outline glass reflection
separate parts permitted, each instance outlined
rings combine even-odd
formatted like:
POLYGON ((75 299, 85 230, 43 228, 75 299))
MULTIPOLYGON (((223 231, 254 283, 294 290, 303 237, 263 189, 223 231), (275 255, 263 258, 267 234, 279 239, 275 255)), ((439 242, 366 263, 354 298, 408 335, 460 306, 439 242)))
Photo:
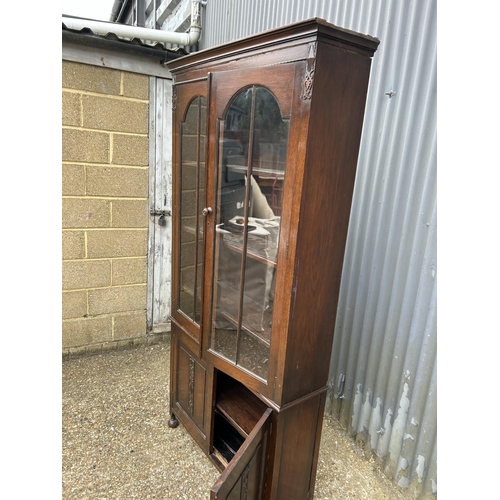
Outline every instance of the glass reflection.
POLYGON ((200 214, 205 202, 205 147, 206 125, 206 101, 204 97, 198 96, 191 103, 187 111, 185 120, 181 125, 181 183, 180 204, 181 220, 180 243, 180 282, 178 302, 180 310, 196 324, 201 324, 201 299, 203 268, 204 238, 204 229, 200 214))
POLYGON ((219 147, 217 209, 217 225, 215 247, 214 286, 214 301, 210 339, 210 348, 234 364, 265 380, 267 376, 269 351, 271 339, 274 288, 282 199, 282 193, 285 171, 289 122, 282 118, 279 105, 273 94, 264 87, 252 86, 238 93, 229 107, 224 120, 219 122, 219 147))

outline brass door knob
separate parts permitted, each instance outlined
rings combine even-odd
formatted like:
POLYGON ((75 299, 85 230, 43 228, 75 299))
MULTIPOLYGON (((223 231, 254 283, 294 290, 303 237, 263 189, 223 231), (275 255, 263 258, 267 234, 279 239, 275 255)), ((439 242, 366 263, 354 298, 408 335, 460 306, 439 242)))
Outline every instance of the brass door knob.
POLYGON ((202 215, 206 217, 208 215, 212 213, 212 208, 210 207, 204 207, 202 211, 202 215))

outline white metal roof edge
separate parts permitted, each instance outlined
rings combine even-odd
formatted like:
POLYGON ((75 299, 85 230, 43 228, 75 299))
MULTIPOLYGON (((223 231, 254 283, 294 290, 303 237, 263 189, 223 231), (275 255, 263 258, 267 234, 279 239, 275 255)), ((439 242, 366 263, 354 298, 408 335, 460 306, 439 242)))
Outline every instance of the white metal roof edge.
POLYGON ((110 38, 105 36, 96 35, 89 30, 76 32, 68 30, 63 24, 62 39, 62 60, 76 62, 154 76, 171 79, 170 71, 165 67, 165 62, 181 55, 175 51, 164 48, 160 43, 153 46, 144 44, 137 40, 130 41, 110 38))

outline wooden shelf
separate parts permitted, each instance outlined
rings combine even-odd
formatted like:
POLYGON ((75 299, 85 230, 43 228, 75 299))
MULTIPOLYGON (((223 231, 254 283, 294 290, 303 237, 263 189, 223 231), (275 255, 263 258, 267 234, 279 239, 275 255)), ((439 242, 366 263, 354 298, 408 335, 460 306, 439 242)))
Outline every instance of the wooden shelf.
POLYGON ((268 407, 267 405, 256 396, 250 390, 234 379, 221 372, 218 371, 216 404, 216 408, 224 417, 245 439, 250 433, 268 407))
MULTIPOLYGON (((284 170, 271 169, 267 168, 263 168, 254 166, 252 169, 252 174, 261 177, 269 177, 276 178, 279 180, 284 180, 284 176, 285 174, 284 170)), ((245 174, 249 171, 246 166, 235 165, 233 164, 228 164, 227 169, 233 172, 245 174)))
POLYGON ((203 165, 206 163, 203 161, 197 161, 183 160, 182 165, 185 166, 192 166, 196 167, 199 165, 197 164, 203 165))
MULTIPOLYGON (((196 234, 196 230, 194 227, 186 225, 183 225, 182 227, 184 231, 188 232, 187 233, 195 235, 196 234)), ((199 237, 202 238, 203 238, 203 227, 201 224, 198 233, 199 237)))
MULTIPOLYGON (((253 336, 259 339, 263 343, 269 346, 270 344, 270 338, 271 328, 269 328, 269 331, 259 332, 254 329, 248 327, 242 324, 242 329, 248 334, 253 336)), ((238 322, 237 318, 233 315, 222 310, 221 313, 224 317, 226 319, 232 323, 237 327, 238 322)))
MULTIPOLYGON (((246 295, 244 295, 244 300, 243 304, 244 312, 244 319, 246 318, 242 325, 242 330, 249 335, 255 337, 261 342, 268 346, 270 345, 271 334, 272 324, 271 326, 272 315, 272 311, 269 307, 265 308, 263 303, 258 303, 246 295)), ((238 298, 240 294, 239 290, 235 289, 229 284, 219 280, 218 285, 221 289, 224 298, 219 300, 218 305, 218 311, 222 316, 236 327, 238 326, 238 318, 239 302, 238 298)))
POLYGON ((216 450, 223 464, 227 465, 232 459, 239 449, 247 436, 241 433, 239 429, 235 427, 231 421, 216 411, 214 429, 214 450, 216 450))
MULTIPOLYGON (((247 256, 259 262, 272 267, 276 268, 277 264, 276 262, 272 261, 253 251, 247 246, 247 256)), ((242 252, 242 247, 229 242, 224 241, 224 245, 228 248, 241 254, 242 252)))
MULTIPOLYGON (((194 291, 193 287, 186 285, 182 285, 182 286, 181 290, 192 297, 194 297, 194 291)), ((201 299, 201 297, 199 293, 198 294, 198 299, 201 299)))

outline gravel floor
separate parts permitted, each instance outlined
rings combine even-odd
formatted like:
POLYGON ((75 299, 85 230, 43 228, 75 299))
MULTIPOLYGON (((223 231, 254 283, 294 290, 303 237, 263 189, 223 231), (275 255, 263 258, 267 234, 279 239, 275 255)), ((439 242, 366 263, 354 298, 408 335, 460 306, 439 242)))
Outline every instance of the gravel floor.
MULTIPOLYGON (((183 428, 171 429, 166 425, 169 390, 169 343, 157 345, 76 358, 63 361, 62 372, 62 484, 63 500, 90 499, 115 499, 208 500, 210 488, 220 474, 183 428)), ((372 461, 366 459, 335 421, 324 421, 315 494, 315 500, 346 499, 404 499, 409 498, 377 470, 372 461)))

